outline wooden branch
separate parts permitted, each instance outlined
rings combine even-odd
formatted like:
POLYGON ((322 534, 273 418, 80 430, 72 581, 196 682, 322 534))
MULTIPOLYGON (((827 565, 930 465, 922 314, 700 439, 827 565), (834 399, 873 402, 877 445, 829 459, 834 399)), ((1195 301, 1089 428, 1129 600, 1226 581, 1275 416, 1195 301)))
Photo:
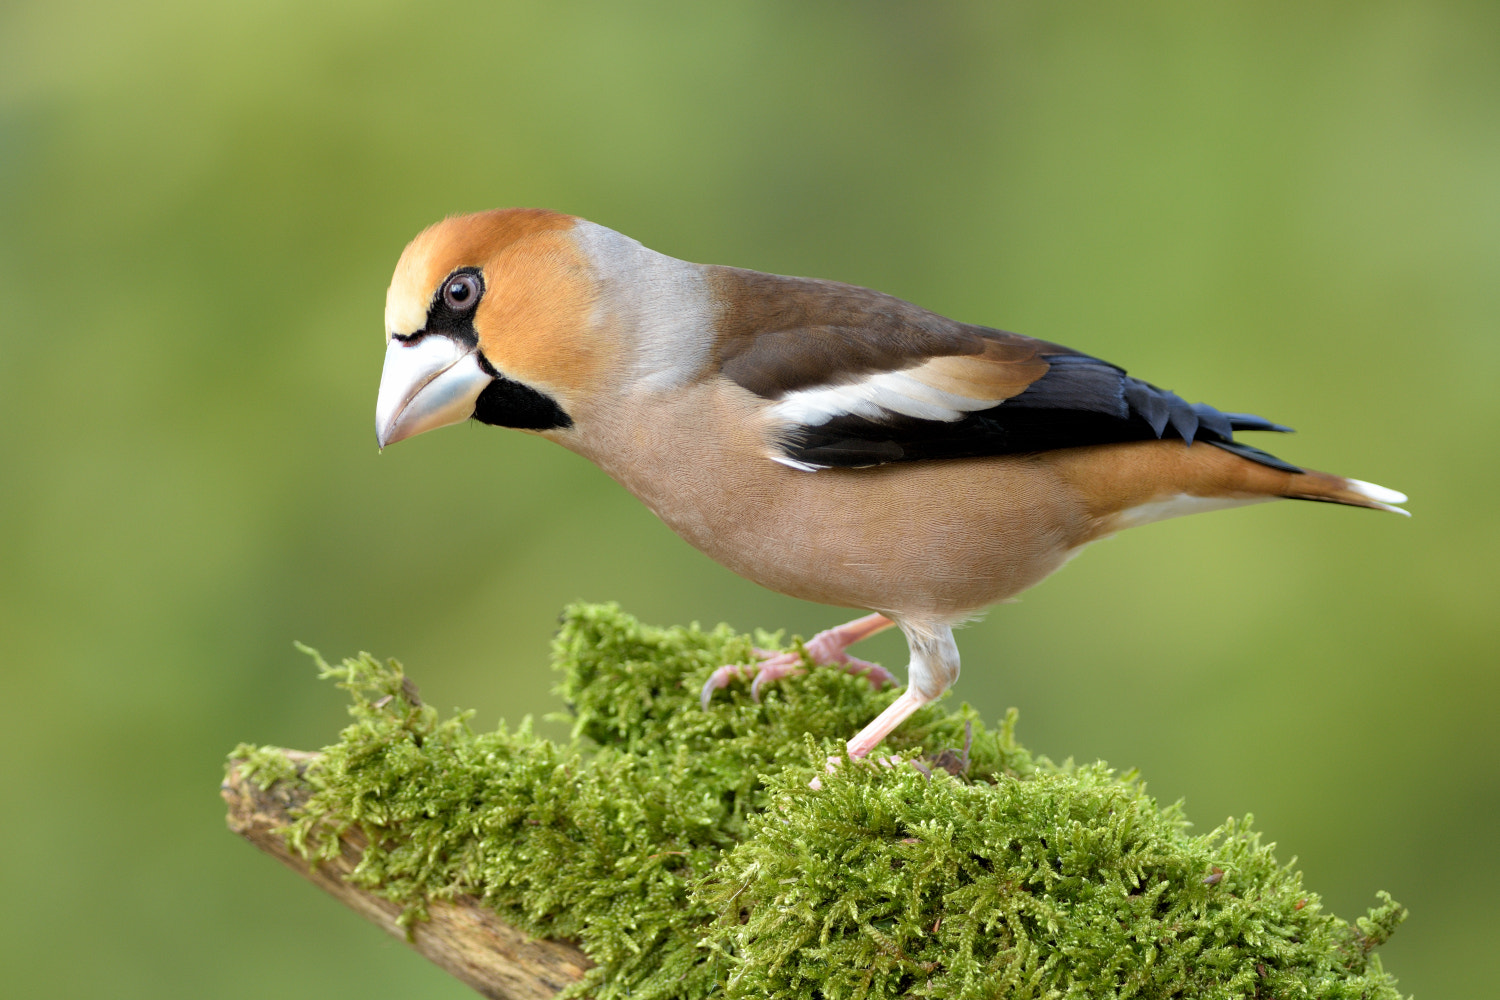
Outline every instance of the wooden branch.
MULTIPOLYGON (((281 781, 264 790, 242 776, 237 760, 220 788, 228 807, 228 827, 394 936, 412 945, 417 951, 483 995, 496 1000, 544 1000, 581 980, 592 964, 576 946, 563 942, 532 939, 506 924, 472 897, 460 897, 452 902, 434 902, 430 908, 430 920, 416 925, 412 936, 396 922, 403 908, 344 881, 360 860, 366 842, 356 830, 342 837, 340 857, 314 865, 291 851, 276 830, 292 823, 292 811, 307 800, 308 790, 281 781)), ((317 755, 287 750, 287 757, 302 771, 317 755)))

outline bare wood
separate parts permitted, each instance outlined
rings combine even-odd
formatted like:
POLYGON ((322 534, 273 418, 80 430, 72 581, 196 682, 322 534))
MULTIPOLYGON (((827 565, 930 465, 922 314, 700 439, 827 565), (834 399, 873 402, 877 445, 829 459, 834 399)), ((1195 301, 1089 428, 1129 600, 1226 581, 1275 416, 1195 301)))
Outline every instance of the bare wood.
MULTIPOLYGON (((233 763, 220 791, 228 806, 228 827, 394 936, 412 945, 417 951, 483 995, 496 1000, 545 1000, 581 980, 592 964, 578 948, 566 942, 532 939, 506 924, 472 897, 431 904, 429 921, 417 925, 411 938, 397 922, 402 907, 349 884, 345 879, 360 860, 365 840, 355 831, 342 838, 339 858, 314 865, 291 851, 276 830, 292 822, 292 811, 309 797, 305 788, 279 781, 267 790, 244 778, 237 762, 233 763)), ((317 755, 296 751, 285 751, 300 771, 317 755)))

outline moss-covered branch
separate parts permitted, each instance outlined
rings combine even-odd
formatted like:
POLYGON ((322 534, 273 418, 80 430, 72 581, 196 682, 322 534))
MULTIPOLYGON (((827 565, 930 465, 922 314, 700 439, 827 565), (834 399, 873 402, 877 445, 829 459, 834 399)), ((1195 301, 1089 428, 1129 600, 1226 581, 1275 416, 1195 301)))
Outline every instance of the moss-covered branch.
POLYGON ((369 845, 360 828, 350 827, 339 837, 337 853, 328 852, 314 864, 289 846, 285 833, 304 812, 312 790, 300 777, 318 762, 318 755, 285 750, 279 763, 262 750, 254 766, 244 759, 232 759, 220 791, 228 807, 228 826, 234 831, 390 933, 409 942, 421 954, 486 997, 498 1000, 545 1000, 580 982, 593 964, 574 944, 536 939, 502 922, 496 913, 473 897, 462 895, 430 905, 428 921, 411 927, 403 918, 405 906, 360 886, 351 878, 369 845), (267 781, 273 772, 282 775, 281 780, 267 781), (258 774, 258 780, 247 779, 247 772, 258 774))
POLYGON ((704 713, 695 696, 710 670, 748 658, 752 640, 729 631, 646 627, 613 607, 579 606, 566 612, 554 651, 574 726, 574 743, 561 747, 522 728, 474 734, 463 716, 443 720, 419 699, 398 665, 363 657, 322 669, 352 694, 354 723, 322 755, 295 768, 282 750, 240 747, 240 776, 303 796, 281 834, 287 851, 325 863, 344 862, 344 883, 381 900, 383 920, 423 938, 456 907, 480 905, 516 929, 556 941, 575 941, 595 964, 568 993, 606 998, 799 997, 811 1000, 874 997, 1297 997, 1395 1000, 1398 995, 1374 952, 1405 915, 1389 897, 1352 926, 1323 911, 1317 897, 1240 821, 1194 836, 1176 806, 1160 807, 1134 777, 1034 758, 1013 739, 1014 716, 990 731, 968 710, 923 709, 887 747, 918 766, 850 764, 824 775, 825 757, 892 697, 836 670, 820 670, 774 687, 760 704, 734 686, 704 713))

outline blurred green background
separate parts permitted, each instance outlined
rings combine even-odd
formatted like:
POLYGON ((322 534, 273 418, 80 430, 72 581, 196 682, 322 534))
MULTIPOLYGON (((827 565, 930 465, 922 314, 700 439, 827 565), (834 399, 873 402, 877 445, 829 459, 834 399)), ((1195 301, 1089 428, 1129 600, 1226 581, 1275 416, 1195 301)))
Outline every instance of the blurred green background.
MULTIPOLYGON (((1493 996, 1500 815, 1496 430, 1500 404, 1500 5, 1490 3, 1234 4, 230 4, 10 2, 0 10, 0 637, 6 693, 0 783, 0 964, 12 995, 72 997, 467 997, 469 992, 225 832, 217 792, 222 756, 240 740, 317 748, 345 722, 341 698, 291 645, 401 657, 436 705, 477 707, 476 726, 554 709, 545 657, 556 613, 570 599, 616 599, 647 620, 781 627, 809 635, 845 614, 766 593, 699 556, 583 460, 539 439, 477 426, 446 430, 377 454, 372 431, 386 281, 406 240, 447 212, 537 204, 584 215, 678 257, 870 284, 952 316, 1069 343, 1188 396, 1286 421, 1303 433, 1273 443, 1284 458, 1409 491, 1413 520, 1323 505, 1283 503, 1157 525, 1113 540, 960 636, 967 670, 957 692, 992 718, 1019 705, 1022 740, 1042 753, 1141 768, 1158 797, 1182 799, 1201 830, 1246 811, 1336 913, 1353 918, 1385 887, 1415 914, 1383 954, 1409 993, 1444 998, 1493 996)), ((884 636, 872 655, 902 665, 901 640, 884 636)))

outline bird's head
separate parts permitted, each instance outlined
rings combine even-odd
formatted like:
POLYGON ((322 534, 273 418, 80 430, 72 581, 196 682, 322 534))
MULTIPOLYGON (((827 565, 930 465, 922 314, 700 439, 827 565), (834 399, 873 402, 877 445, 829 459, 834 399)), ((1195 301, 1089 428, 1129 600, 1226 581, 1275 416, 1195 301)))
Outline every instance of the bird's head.
POLYGON ((376 433, 381 448, 424 431, 473 418, 491 424, 541 432, 571 428, 570 401, 584 393, 609 361, 610 345, 591 336, 590 319, 596 283, 586 256, 572 235, 577 218, 544 210, 506 209, 448 218, 419 234, 403 252, 388 290, 385 314, 387 348, 377 402, 376 433))

